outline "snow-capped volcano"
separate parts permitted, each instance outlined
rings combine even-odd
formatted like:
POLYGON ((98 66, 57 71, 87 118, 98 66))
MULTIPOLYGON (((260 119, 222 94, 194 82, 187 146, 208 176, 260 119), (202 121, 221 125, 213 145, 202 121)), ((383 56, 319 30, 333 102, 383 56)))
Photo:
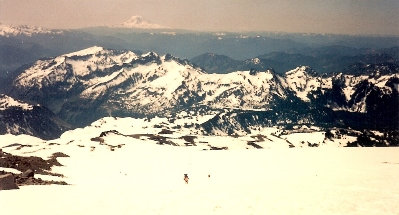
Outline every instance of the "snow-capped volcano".
POLYGON ((8 25, 0 23, 0 36, 8 37, 13 36, 23 35, 26 36, 31 36, 39 34, 61 34, 62 32, 63 31, 58 31, 46 29, 41 27, 32 26, 24 25, 14 26, 16 25, 8 25))
POLYGON ((121 24, 116 26, 117 27, 125 28, 129 28, 148 29, 165 29, 169 27, 161 26, 162 25, 152 23, 146 20, 141 16, 133 16, 121 24))

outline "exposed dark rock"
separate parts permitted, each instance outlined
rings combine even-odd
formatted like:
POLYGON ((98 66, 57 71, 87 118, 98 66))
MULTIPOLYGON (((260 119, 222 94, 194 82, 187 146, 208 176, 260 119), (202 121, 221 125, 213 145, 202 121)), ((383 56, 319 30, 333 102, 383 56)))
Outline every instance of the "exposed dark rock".
POLYGON ((21 174, 21 177, 25 178, 34 177, 34 171, 30 169, 27 170, 21 174))
POLYGON ((62 185, 68 185, 66 182, 62 181, 50 181, 44 180, 40 178, 28 177, 30 178, 25 178, 18 175, 16 177, 16 182, 19 186, 32 185, 49 185, 53 184, 62 185))
POLYGON ((117 131, 115 130, 111 130, 109 131, 101 132, 101 133, 99 137, 103 137, 108 135, 109 134, 115 134, 119 135, 121 134, 117 131))
POLYGON ((183 136, 180 138, 186 141, 185 145, 188 146, 196 146, 195 141, 196 137, 197 138, 196 136, 192 136, 186 135, 187 136, 183 136))
MULTIPOLYGON (((72 128, 70 125, 58 118, 55 114, 45 107, 38 105, 30 105, 33 107, 30 109, 25 109, 21 107, 13 106, 7 106, 8 104, 4 104, 7 108, 0 109, 0 134, 4 134, 9 133, 17 135, 20 134, 26 134, 35 136, 44 139, 50 139, 57 138, 64 132, 72 128)), ((3 94, 0 94, 0 100, 6 101, 13 99, 3 94)), ((22 101, 17 101, 22 103, 22 101)))
POLYGON ((25 157, 17 156, 7 153, 3 152, 3 154, 0 158, 0 167, 10 168, 19 170, 24 173, 19 174, 9 173, 4 171, 0 171, 0 177, 11 174, 17 186, 28 185, 47 185, 52 184, 67 185, 67 183, 63 181, 47 181, 40 178, 35 178, 35 173, 54 176, 62 178, 63 176, 62 174, 54 173, 50 172, 52 165, 60 166, 61 164, 57 161, 56 157, 70 157, 63 153, 58 152, 53 154, 50 159, 46 160, 38 157, 25 157))
POLYGON ((35 172, 33 173, 48 175, 53 175, 48 171, 50 171, 52 166, 63 166, 56 160, 57 156, 52 155, 54 156, 48 160, 44 160, 43 158, 31 156, 29 157, 18 156, 3 152, 3 156, 1 157, 0 158, 0 167, 11 168, 16 169, 22 172, 24 172, 28 170, 31 170, 35 172))
POLYGON ((210 148, 210 150, 226 150, 229 148, 227 147, 217 147, 209 145, 208 145, 210 148))
POLYGON ((257 149, 261 149, 264 147, 262 147, 254 142, 255 141, 248 141, 247 145, 248 143, 248 145, 252 146, 257 149))
POLYGON ((104 143, 104 139, 100 137, 96 137, 89 139, 92 141, 99 142, 100 144, 104 143))
POLYGON ((157 134, 173 134, 173 131, 167 129, 163 129, 157 134))
POLYGON ((0 175, 0 190, 4 190, 19 189, 17 185, 16 184, 14 176, 11 174, 6 174, 4 175, 0 175))

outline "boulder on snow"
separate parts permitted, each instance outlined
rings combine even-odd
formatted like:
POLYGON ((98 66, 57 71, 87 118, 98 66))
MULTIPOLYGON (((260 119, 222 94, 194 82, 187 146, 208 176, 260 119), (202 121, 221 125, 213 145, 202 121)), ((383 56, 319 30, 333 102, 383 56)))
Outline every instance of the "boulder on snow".
POLYGON ((19 189, 15 182, 15 179, 13 175, 11 174, 7 174, 5 175, 1 175, 0 178, 0 190, 4 190, 19 189))
POLYGON ((21 177, 24 178, 34 177, 34 171, 30 169, 26 170, 26 171, 22 173, 21 177))

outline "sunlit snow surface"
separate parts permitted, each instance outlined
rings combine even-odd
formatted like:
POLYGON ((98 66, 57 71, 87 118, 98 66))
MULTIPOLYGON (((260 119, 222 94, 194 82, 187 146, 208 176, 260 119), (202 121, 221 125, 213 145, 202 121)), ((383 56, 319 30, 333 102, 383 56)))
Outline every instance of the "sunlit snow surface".
POLYGON ((10 107, 18 107, 23 109, 24 110, 32 110, 33 108, 33 106, 31 105, 18 100, 13 99, 13 98, 3 94, 0 94, 0 111, 3 110, 5 110, 10 107))
MULTIPOLYGON (((338 143, 330 143, 317 148, 289 148, 288 140, 295 144, 304 136, 310 141, 321 141, 323 134, 316 128, 308 135, 297 133, 280 135, 281 131, 277 128, 266 128, 258 130, 251 135, 236 138, 227 136, 199 136, 196 140, 197 146, 180 146, 160 145, 144 136, 127 136, 134 134, 158 134, 161 129, 153 125, 164 125, 168 123, 165 118, 154 118, 150 120, 126 118, 104 118, 85 128, 66 132, 60 139, 45 141, 25 135, 0 135, 0 147, 5 151, 16 155, 49 157, 55 152, 62 152, 70 156, 57 159, 65 166, 53 167, 52 172, 64 174, 66 178, 57 179, 68 182, 70 186, 23 186, 18 190, 0 191, 0 203, 1 213, 26 214, 216 214, 385 214, 399 214, 399 148, 347 148, 337 147, 338 143), (254 139, 253 135, 263 134, 267 140, 258 143, 263 145, 263 149, 248 148, 246 141, 254 139), (104 141, 103 145, 89 139, 100 136, 101 131, 106 131, 116 129, 120 134, 111 133, 103 137, 104 141), (214 146, 229 146, 229 150, 209 150, 207 144, 214 146), (8 146, 14 143, 33 145, 29 147, 8 146), (187 185, 182 178, 187 173, 190 179, 187 185), (111 145, 121 147, 110 150, 111 145), (202 146, 199 142, 208 142, 202 146)), ((164 135, 176 140, 179 145, 184 145, 178 136, 190 134, 189 130, 180 129, 182 131, 164 135)), ((57 180, 56 177, 49 177, 48 180, 57 180)))

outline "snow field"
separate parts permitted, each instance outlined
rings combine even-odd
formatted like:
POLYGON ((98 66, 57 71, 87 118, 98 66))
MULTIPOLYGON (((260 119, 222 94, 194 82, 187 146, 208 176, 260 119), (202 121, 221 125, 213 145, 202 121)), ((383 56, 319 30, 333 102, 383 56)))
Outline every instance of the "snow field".
POLYGON ((58 158, 65 167, 56 167, 55 172, 61 170, 74 185, 68 186, 24 186, 19 190, 0 192, 0 202, 2 211, 20 214, 32 213, 37 214, 160 214, 331 214, 397 214, 399 202, 399 160, 397 156, 399 149, 393 148, 322 148, 257 150, 203 151, 167 146, 132 144, 121 150, 112 152, 104 151, 93 153, 86 152, 72 155, 71 158, 58 158), (184 184, 183 173, 188 173, 190 179, 189 184, 184 184), (24 207, 20 206, 21 202, 25 203, 24 207))
MULTIPOLYGON (((166 118, 139 119, 106 117, 95 122, 90 126, 65 132, 59 139, 47 141, 26 135, 0 135, 0 147, 5 152, 23 156, 39 156, 47 160, 54 152, 61 152, 71 156, 56 158, 63 166, 54 166, 51 172, 65 175, 58 180, 67 182, 70 186, 23 186, 20 190, 0 191, 0 206, 2 213, 12 212, 18 214, 111 214, 239 214, 387 214, 397 214, 399 202, 399 148, 350 148, 334 147, 345 145, 345 141, 352 141, 354 137, 343 135, 338 139, 327 140, 322 146, 332 147, 300 148, 302 140, 314 143, 324 141, 324 133, 317 128, 298 127, 296 132, 282 134, 283 130, 276 127, 266 128, 253 128, 250 134, 238 137, 197 135, 195 142, 197 146, 186 147, 182 146, 158 145, 156 141, 143 134, 156 135, 164 128, 169 128, 181 123, 188 123, 196 118, 190 119, 186 113, 180 113, 181 118, 170 124, 166 118), (101 137, 103 142, 91 140, 102 132, 112 130, 122 133, 108 132, 106 136, 101 137), (247 144, 248 141, 253 141, 264 148, 257 150, 247 144), (210 150, 208 144, 214 147, 226 147, 230 150, 210 150), (187 185, 182 178, 187 173, 190 179, 187 185), (297 146, 289 149, 288 141, 297 146), (14 143, 31 146, 22 148, 14 143), (125 136, 139 134, 139 137, 125 136), (264 141, 258 142, 262 137, 264 141)), ((179 137, 190 134, 190 130, 182 130, 163 135, 181 145, 185 143, 179 137)), ((57 180, 54 176, 35 175, 46 180, 57 180)))

